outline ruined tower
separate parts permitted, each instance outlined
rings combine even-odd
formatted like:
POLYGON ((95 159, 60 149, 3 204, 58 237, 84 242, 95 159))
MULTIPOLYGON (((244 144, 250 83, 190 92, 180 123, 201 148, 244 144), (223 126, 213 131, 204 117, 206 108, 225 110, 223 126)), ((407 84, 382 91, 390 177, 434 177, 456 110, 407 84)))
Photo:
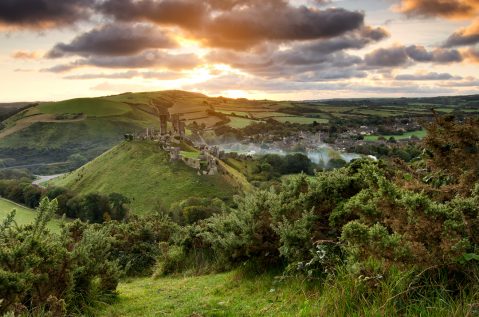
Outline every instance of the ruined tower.
POLYGON ((175 133, 179 133, 180 114, 172 114, 171 116, 172 126, 173 124, 173 129, 175 133))
POLYGON ((159 115, 160 123, 160 135, 164 135, 167 134, 167 127, 168 115, 164 114, 160 114, 162 115, 159 115))

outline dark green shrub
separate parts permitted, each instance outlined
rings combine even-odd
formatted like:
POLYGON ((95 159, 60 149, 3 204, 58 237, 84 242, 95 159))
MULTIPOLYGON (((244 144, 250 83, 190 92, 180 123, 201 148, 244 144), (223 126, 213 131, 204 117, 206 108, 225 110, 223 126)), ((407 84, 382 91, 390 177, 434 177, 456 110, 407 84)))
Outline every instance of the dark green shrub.
POLYGON ((47 223, 56 211, 57 203, 54 199, 51 203, 46 197, 40 203, 35 221, 31 226, 17 226, 14 220, 14 211, 4 220, 0 227, 0 297, 3 301, 0 307, 0 314, 15 309, 33 312, 37 310, 48 310, 63 314, 81 313, 96 302, 104 300, 115 293, 120 271, 115 261, 110 260, 111 240, 104 229, 100 229, 88 227, 81 231, 74 229, 79 227, 78 223, 74 223, 64 228, 60 235, 49 232, 46 228, 47 223))

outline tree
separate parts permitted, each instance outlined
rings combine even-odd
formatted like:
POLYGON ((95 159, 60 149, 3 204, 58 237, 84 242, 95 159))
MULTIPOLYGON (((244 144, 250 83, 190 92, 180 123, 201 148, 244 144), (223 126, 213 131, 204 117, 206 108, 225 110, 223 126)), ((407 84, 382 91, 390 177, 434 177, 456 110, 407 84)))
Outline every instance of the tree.
POLYGON ((131 202, 130 199, 123 195, 118 193, 111 193, 108 197, 110 203, 111 213, 111 218, 114 220, 122 220, 126 218, 128 211, 128 207, 127 205, 131 202))

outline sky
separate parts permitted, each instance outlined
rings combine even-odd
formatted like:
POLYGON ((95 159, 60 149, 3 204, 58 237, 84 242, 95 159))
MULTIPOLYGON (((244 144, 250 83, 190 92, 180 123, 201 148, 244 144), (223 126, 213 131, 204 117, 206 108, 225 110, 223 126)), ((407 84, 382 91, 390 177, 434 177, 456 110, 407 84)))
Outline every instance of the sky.
POLYGON ((204 93, 211 96, 258 99, 295 100, 367 97, 401 97, 470 94, 479 93, 479 0, 63 0, 0 0, 0 101, 48 101, 91 96, 99 96, 131 92, 179 89, 204 93))

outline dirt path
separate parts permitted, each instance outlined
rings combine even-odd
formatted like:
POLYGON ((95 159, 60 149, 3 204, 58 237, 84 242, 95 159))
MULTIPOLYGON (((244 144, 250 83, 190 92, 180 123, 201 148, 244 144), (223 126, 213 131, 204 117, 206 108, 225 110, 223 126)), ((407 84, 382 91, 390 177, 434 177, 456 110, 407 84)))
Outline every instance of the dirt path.
POLYGON ((36 179, 36 180, 32 182, 33 185, 37 185, 38 186, 43 187, 41 184, 48 181, 64 175, 65 175, 64 172, 63 174, 49 175, 43 176, 39 175, 35 175, 36 179))

